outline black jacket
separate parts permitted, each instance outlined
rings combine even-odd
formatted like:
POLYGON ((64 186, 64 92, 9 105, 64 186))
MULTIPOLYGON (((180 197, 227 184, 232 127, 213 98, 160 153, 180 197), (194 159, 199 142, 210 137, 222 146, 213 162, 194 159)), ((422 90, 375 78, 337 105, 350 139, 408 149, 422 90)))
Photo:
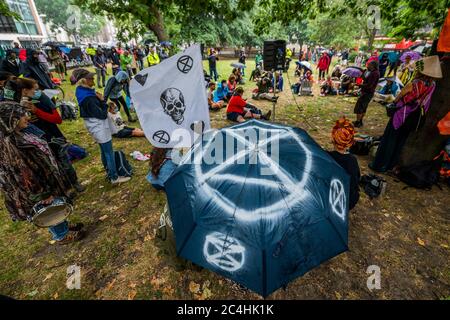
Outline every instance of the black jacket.
POLYGON ((22 64, 22 68, 21 72, 24 77, 31 78, 37 81, 39 85, 40 89, 44 90, 45 89, 54 89, 55 85, 52 81, 47 73, 43 68, 37 59, 33 58, 34 50, 27 50, 27 58, 26 62, 22 64))
POLYGON ((20 74, 21 61, 19 64, 10 61, 5 58, 2 62, 1 65, 0 69, 3 71, 12 73, 14 76, 18 77, 20 74))

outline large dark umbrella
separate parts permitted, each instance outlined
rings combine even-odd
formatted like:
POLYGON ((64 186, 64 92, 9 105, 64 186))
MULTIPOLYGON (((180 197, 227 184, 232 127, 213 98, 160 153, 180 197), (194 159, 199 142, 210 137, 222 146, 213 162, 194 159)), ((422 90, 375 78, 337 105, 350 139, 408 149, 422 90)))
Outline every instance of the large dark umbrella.
POLYGON ((230 128, 207 132, 194 145, 165 185, 176 239, 177 254, 197 264, 233 280, 262 295, 266 296, 329 259, 348 250, 348 224, 349 176, 306 132, 301 129, 265 123, 253 120, 230 128))

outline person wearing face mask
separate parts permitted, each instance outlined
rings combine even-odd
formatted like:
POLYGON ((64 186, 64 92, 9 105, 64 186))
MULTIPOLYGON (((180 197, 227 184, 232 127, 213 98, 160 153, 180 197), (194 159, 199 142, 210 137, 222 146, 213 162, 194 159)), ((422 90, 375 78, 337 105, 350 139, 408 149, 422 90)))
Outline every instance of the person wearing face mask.
POLYGON ((85 188, 79 183, 76 172, 69 159, 67 152, 68 144, 66 139, 58 127, 62 120, 55 106, 49 97, 46 96, 42 91, 38 89, 38 84, 34 79, 20 78, 10 79, 6 85, 7 90, 14 90, 15 94, 10 100, 18 102, 30 113, 29 125, 24 130, 24 131, 35 135, 47 141, 60 168, 65 177, 67 182, 66 186, 67 190, 75 188, 77 192, 83 192, 85 188))
MULTIPOLYGON (((5 206, 13 221, 30 221, 33 214, 33 207, 37 204, 51 204, 56 197, 68 197, 65 186, 64 178, 47 142, 32 134, 27 133, 23 130, 28 126, 29 114, 24 107, 14 101, 2 101, 0 105, 0 191, 4 200, 5 206)), ((59 244, 67 244, 82 239, 85 234, 83 230, 83 224, 71 224, 66 220, 61 223, 49 228, 52 237, 59 244)))
POLYGON ((104 101, 106 104, 109 98, 115 104, 120 112, 120 106, 122 105, 125 112, 128 118, 128 122, 135 122, 131 115, 125 100, 122 94, 123 91, 127 97, 130 97, 129 86, 129 77, 127 72, 123 71, 119 71, 114 77, 109 78, 104 91, 104 101))
POLYGON ((11 50, 7 50, 6 55, 6 57, 2 62, 0 67, 1 71, 9 72, 15 76, 19 76, 20 74, 21 63, 20 59, 16 55, 15 51, 11 50))
POLYGON ((83 119, 87 130, 99 145, 101 153, 102 162, 107 174, 108 178, 112 184, 116 184, 129 181, 131 177, 124 177, 118 175, 112 141, 112 136, 108 116, 108 105, 105 103, 103 95, 94 91, 95 83, 94 78, 95 74, 85 69, 75 69, 72 75, 78 84, 75 94, 80 108, 80 115, 83 119))
POLYGON ((31 49, 27 49, 27 59, 25 63, 23 63, 21 72, 24 77, 33 79, 37 81, 40 89, 42 90, 47 89, 54 89, 55 85, 50 78, 45 69, 42 65, 39 60, 39 53, 35 50, 31 49))

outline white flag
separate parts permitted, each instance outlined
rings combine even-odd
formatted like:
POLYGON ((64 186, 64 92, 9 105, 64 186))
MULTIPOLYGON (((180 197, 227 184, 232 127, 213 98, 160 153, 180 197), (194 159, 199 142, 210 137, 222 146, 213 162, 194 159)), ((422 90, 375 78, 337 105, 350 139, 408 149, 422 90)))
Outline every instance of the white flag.
POLYGON ((209 111, 200 48, 198 44, 188 48, 183 52, 166 59, 160 64, 143 70, 135 76, 130 85, 130 92, 139 120, 147 138, 153 146, 164 148, 183 147, 190 147, 200 132, 210 129, 209 111))

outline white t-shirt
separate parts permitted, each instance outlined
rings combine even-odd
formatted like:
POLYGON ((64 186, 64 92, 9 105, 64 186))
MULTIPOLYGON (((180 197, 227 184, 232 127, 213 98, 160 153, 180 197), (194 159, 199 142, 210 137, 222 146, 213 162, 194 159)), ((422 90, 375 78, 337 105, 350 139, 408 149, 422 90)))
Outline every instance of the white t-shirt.
POLYGON ((109 112, 108 113, 108 117, 110 126, 111 134, 114 135, 118 133, 120 131, 125 128, 125 124, 119 112, 113 114, 109 112))

